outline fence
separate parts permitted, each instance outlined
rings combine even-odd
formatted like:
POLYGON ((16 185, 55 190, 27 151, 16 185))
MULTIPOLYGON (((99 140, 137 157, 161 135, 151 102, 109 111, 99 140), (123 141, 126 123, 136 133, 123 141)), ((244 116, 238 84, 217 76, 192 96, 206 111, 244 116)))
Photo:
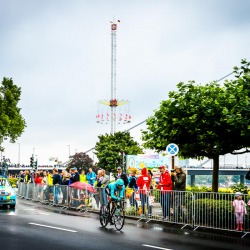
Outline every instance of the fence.
MULTIPOLYGON (((127 204, 125 212, 127 216, 148 222, 151 220, 160 221, 183 225, 183 227, 188 225, 193 227, 195 231, 198 227, 202 227, 223 230, 234 231, 236 227, 236 217, 233 211, 232 203, 235 198, 233 194, 229 194, 205 192, 201 192, 163 191, 153 189, 144 193, 139 193, 132 190, 127 190, 127 204)), ((96 188, 94 192, 73 188, 69 186, 62 186, 58 185, 50 186, 44 184, 20 183, 18 186, 18 193, 19 197, 46 204, 53 206, 58 206, 62 209, 73 209, 84 212, 91 211, 99 211, 102 204, 107 203, 107 197, 104 188, 96 188)), ((247 215, 244 216, 243 227, 244 236, 250 232, 250 207, 247 205, 247 215)), ((250 199, 250 195, 243 195, 243 201, 247 204, 250 199)))

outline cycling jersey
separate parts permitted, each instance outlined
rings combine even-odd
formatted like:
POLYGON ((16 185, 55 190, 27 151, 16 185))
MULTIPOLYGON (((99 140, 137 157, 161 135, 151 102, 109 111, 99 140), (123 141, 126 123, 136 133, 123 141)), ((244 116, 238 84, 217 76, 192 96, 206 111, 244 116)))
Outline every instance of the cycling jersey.
POLYGON ((119 188, 118 187, 116 183, 117 182, 112 182, 114 183, 110 183, 107 185, 106 192, 111 198, 112 199, 117 200, 119 198, 124 198, 125 188, 124 184, 121 189, 119 188), (118 193, 119 191, 119 197, 118 197, 115 195, 117 191, 118 193))

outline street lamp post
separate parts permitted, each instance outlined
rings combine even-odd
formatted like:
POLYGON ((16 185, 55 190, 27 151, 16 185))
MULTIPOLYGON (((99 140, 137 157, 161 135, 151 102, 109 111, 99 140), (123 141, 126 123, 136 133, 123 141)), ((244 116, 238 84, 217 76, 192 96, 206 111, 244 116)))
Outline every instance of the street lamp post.
POLYGON ((70 157, 70 145, 67 145, 69 149, 69 159, 70 157))

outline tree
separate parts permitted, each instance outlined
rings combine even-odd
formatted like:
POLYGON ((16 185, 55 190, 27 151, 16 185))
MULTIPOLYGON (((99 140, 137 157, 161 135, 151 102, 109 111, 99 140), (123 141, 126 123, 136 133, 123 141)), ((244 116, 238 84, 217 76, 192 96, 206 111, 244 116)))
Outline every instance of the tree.
POLYGON ((14 143, 17 139, 23 133, 26 126, 25 121, 20 113, 21 109, 18 107, 18 103, 20 100, 21 92, 21 88, 16 86, 13 82, 11 78, 3 78, 0 88, 0 150, 2 151, 5 149, 1 146, 3 141, 9 139, 11 143, 14 143))
POLYGON ((165 150, 167 145, 172 142, 178 144, 180 150, 179 155, 186 158, 192 158, 201 159, 205 157, 213 160, 213 174, 212 191, 217 192, 218 188, 219 156, 229 153, 234 153, 235 151, 249 146, 250 142, 250 128, 249 124, 250 112, 249 91, 250 87, 249 74, 249 65, 245 61, 243 73, 237 71, 236 80, 226 81, 224 86, 219 85, 216 81, 203 85, 195 85, 195 81, 190 81, 187 85, 182 82, 177 85, 178 91, 169 92, 169 99, 162 101, 159 109, 155 111, 154 116, 148 118, 146 122, 148 130, 142 132, 142 139, 145 141, 144 146, 159 151, 165 150))
MULTIPOLYGON (((89 168, 93 168, 94 163, 92 159, 85 153, 81 152, 79 153, 75 153, 75 155, 71 156, 70 157, 70 161, 67 168, 67 172, 70 168, 76 167, 77 168, 79 173, 81 173, 82 169, 83 171, 84 169, 87 174, 89 168)), ((92 170, 97 170, 95 169, 94 169, 92 170)))
POLYGON ((96 143, 95 150, 95 154, 96 154, 99 161, 97 165, 100 167, 105 169, 110 172, 115 171, 118 166, 124 166, 124 156, 128 154, 140 154, 143 152, 141 147, 139 146, 138 142, 134 141, 129 132, 117 132, 113 134, 115 135, 109 134, 101 135, 97 138, 99 138, 99 142, 96 143))

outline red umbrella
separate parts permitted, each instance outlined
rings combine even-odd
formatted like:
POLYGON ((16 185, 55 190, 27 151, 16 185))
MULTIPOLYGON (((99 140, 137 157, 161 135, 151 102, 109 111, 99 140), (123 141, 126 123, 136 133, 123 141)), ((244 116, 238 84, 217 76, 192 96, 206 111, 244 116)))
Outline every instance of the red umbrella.
POLYGON ((75 182, 71 184, 70 187, 79 189, 84 190, 91 191, 89 192, 95 193, 96 191, 93 186, 87 183, 83 182, 75 182))

